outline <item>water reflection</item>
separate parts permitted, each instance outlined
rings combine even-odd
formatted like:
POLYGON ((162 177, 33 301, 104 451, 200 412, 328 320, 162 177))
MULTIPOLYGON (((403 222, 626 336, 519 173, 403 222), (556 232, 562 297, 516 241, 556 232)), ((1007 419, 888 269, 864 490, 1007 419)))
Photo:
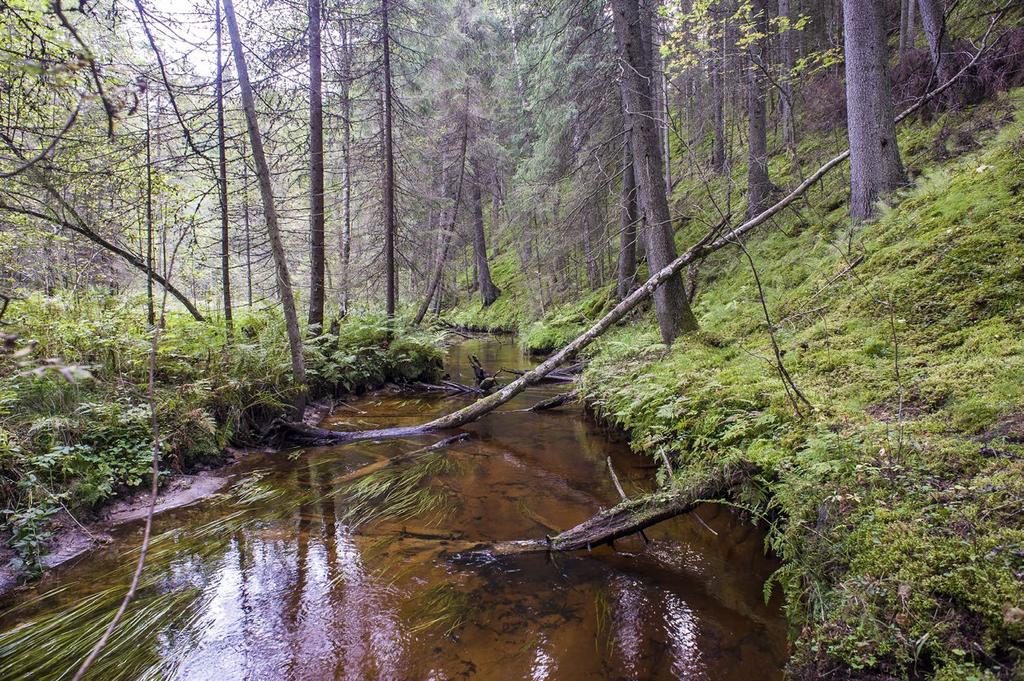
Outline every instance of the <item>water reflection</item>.
MULTIPOLYGON (((623 445, 611 443, 576 411, 536 415, 514 411, 560 389, 556 386, 534 389, 495 415, 468 428, 475 436, 441 457, 452 465, 432 468, 408 487, 394 483, 373 500, 376 519, 353 526, 353 494, 339 479, 364 464, 416 449, 430 439, 310 450, 292 459, 280 456, 244 463, 232 488, 220 500, 160 517, 143 593, 93 678, 292 679, 742 679, 779 677, 785 657, 784 629, 777 605, 765 606, 760 587, 775 565, 762 555, 762 534, 727 510, 711 507, 700 510, 707 526, 682 518, 650 531, 651 546, 631 538, 589 555, 525 558, 479 566, 455 566, 444 552, 477 541, 535 536, 570 526, 617 499, 605 463, 610 456, 629 492, 651 484, 648 470, 623 445), (444 511, 389 516, 386 507, 403 508, 403 494, 444 504, 444 511)), ((56 679, 75 663, 111 614, 126 582, 139 528, 124 528, 113 546, 53 575, 33 591, 14 600, 0 622, 0 679, 56 679), (41 641, 47 643, 45 663, 40 656, 41 641)), ((381 427, 450 409, 455 401, 380 394, 359 402, 358 423, 381 427)), ((449 365, 456 380, 472 380, 465 358, 472 351, 489 367, 522 367, 527 361, 508 343, 472 342, 455 349, 449 365)), ((388 473, 401 482, 413 466, 433 465, 422 460, 388 473)), ((354 427, 352 411, 336 416, 339 427, 354 427)))

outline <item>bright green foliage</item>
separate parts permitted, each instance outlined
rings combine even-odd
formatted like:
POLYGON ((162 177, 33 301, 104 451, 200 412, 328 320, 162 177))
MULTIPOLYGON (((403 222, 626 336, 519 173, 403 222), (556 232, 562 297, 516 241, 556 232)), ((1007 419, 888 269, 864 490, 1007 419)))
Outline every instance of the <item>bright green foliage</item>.
POLYGON ((541 321, 536 322, 527 328, 522 338, 522 345, 531 352, 540 353, 551 352, 567 344, 582 333, 593 321, 611 310, 615 303, 615 285, 613 283, 595 291, 578 301, 566 303, 554 309, 541 321))
POLYGON ((836 666, 905 675, 912 669, 942 678, 983 678, 1003 664, 1020 668, 1024 630, 1024 388, 1024 269, 1023 120, 1020 116, 997 132, 977 121, 1004 122, 1007 102, 1019 108, 1020 92, 1002 101, 908 130, 900 140, 913 167, 933 166, 907 195, 875 223, 851 231, 841 202, 830 203, 842 179, 833 179, 798 213, 789 213, 749 242, 788 371, 816 408, 808 418, 798 419, 777 374, 760 300, 748 263, 727 249, 704 264, 697 310, 703 331, 668 348, 659 343, 655 327, 647 320, 611 332, 597 344, 582 392, 601 417, 629 431, 637 451, 669 455, 680 478, 738 460, 754 461, 762 469, 736 500, 770 524, 770 547, 786 561, 774 580, 784 589, 797 646, 793 667, 819 674, 836 666), (935 167, 948 152, 935 143, 944 130, 964 131, 970 125, 985 147, 935 167))
MULTIPOLYGON (((490 270, 493 282, 502 292, 496 302, 487 307, 483 307, 478 293, 469 294, 456 309, 444 316, 452 323, 471 330, 498 332, 515 332, 526 325, 530 317, 528 300, 527 283, 521 271, 516 253, 511 249, 507 249, 490 261, 490 270)), ((460 288, 466 287, 471 271, 467 271, 458 281, 460 288)))
MULTIPOLYGON (((29 366, 17 366, 10 358, 0 372, 0 488, 14 544, 28 565, 38 561, 46 519, 63 505, 74 512, 89 511, 119 493, 139 487, 148 480, 152 454, 152 434, 146 389, 151 341, 137 302, 97 295, 77 300, 35 297, 18 304, 9 315, 16 333, 37 343, 32 354, 19 360, 29 366), (51 357, 74 367, 79 379, 71 381, 53 369, 27 371, 51 357)), ((155 396, 161 439, 161 459, 164 470, 187 470, 206 460, 215 460, 228 443, 248 441, 253 430, 286 411, 294 394, 283 321, 274 314, 249 312, 236 317, 236 342, 228 347, 217 325, 198 323, 183 315, 172 315, 160 337, 155 396)), ((370 389, 391 381, 432 380, 441 368, 438 336, 388 325, 383 317, 348 317, 334 333, 306 342, 311 397, 370 389)))

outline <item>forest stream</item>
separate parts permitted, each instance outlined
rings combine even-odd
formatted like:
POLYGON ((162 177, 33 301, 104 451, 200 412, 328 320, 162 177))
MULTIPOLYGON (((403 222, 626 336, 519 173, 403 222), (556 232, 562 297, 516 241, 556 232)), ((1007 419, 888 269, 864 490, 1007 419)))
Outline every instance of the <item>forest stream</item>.
MULTIPOLYGON (((497 412, 466 428, 471 438, 358 479, 342 479, 361 466, 434 443, 438 436, 252 456, 229 469, 233 481, 221 494, 157 517, 142 588, 89 678, 106 680, 148 678, 212 679, 706 679, 718 681, 780 678, 787 654, 785 626, 777 595, 765 604, 762 586, 778 564, 764 554, 764 532, 726 506, 710 506, 647 530, 650 545, 635 536, 583 555, 527 556, 491 561, 453 561, 453 551, 472 542, 541 537, 576 524, 619 498, 608 469, 609 457, 628 495, 655 486, 650 462, 607 435, 575 406, 538 414, 518 411, 565 389, 555 384, 532 388, 497 412)), ((142 532, 141 522, 117 529, 114 541, 51 573, 32 589, 10 596, 0 607, 0 679, 68 679, 114 613, 129 580, 142 532)), ((360 429, 420 423, 469 399, 384 391, 340 404, 324 426, 339 429, 360 429)), ((454 380, 472 383, 471 353, 490 370, 528 368, 532 363, 510 339, 471 339, 450 348, 445 366, 454 380)))

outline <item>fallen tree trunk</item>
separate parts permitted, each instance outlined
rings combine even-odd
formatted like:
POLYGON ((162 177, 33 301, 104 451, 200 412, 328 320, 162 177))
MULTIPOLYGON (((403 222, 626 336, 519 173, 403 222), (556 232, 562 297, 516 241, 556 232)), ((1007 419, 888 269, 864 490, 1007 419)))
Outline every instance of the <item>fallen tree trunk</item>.
POLYGON ((747 480, 753 472, 752 468, 740 466, 721 470, 708 478, 680 488, 662 491, 627 500, 609 509, 604 510, 580 524, 559 534, 541 539, 510 541, 479 545, 454 555, 457 560, 478 560, 482 557, 487 558, 549 552, 569 552, 590 549, 642 531, 650 526, 691 511, 704 500, 727 497, 729 490, 747 480))
MULTIPOLYGON (((509 401, 532 385, 538 384, 567 360, 575 356, 652 294, 663 284, 683 268, 729 245, 739 243, 740 239, 784 210, 802 196, 827 174, 849 158, 851 150, 847 149, 828 161, 775 204, 722 235, 710 232, 694 246, 657 272, 581 335, 536 367, 500 389, 468 406, 419 426, 356 432, 337 433, 319 428, 320 444, 340 443, 401 437, 456 428, 476 420, 509 401)), ((915 104, 896 117, 895 123, 901 122, 918 110, 928 101, 939 95, 971 69, 988 47, 991 26, 982 41, 982 46, 971 61, 949 81, 924 96, 915 104)))

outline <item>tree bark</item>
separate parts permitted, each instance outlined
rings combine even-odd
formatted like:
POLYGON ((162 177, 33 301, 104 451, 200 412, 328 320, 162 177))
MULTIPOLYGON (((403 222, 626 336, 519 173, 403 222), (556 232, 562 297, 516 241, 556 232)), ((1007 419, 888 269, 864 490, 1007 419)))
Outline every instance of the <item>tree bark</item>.
POLYGON ((626 134, 626 141, 623 147, 620 240, 617 274, 616 296, 620 300, 624 298, 632 291, 636 284, 637 268, 636 240, 638 219, 636 201, 636 185, 631 153, 631 147, 628 128, 626 134))
POLYGON ((713 62, 709 66, 711 87, 713 126, 712 167, 717 174, 724 175, 727 171, 727 159, 725 139, 725 94, 724 90, 725 48, 726 38, 723 31, 723 35, 717 52, 712 55, 713 62))
POLYGON ((343 124, 342 137, 343 189, 343 211, 342 232, 340 236, 340 278, 341 292, 340 309, 342 317, 348 313, 350 290, 351 228, 352 218, 351 206, 352 174, 351 148, 352 140, 352 105, 351 98, 353 50, 348 19, 341 21, 342 58, 341 91, 343 124))
POLYGON ((299 391, 294 404, 294 414, 303 414, 305 403, 306 379, 301 333, 285 251, 279 228, 278 217, 274 199, 270 171, 266 158, 256 113, 255 102, 232 0, 223 0, 223 6, 228 26, 242 101, 263 208, 268 235, 276 271, 277 290, 281 301, 289 343, 293 380, 299 391))
POLYGON ((943 2, 939 0, 917 0, 922 22, 929 47, 930 54, 937 78, 937 84, 942 85, 949 81, 956 73, 956 66, 950 38, 945 19, 943 2))
POLYGON ((321 0, 308 0, 309 26, 309 71, 310 179, 310 292, 308 320, 311 333, 318 334, 323 332, 325 297, 325 222, 323 112, 321 54, 321 0))
POLYGON ((794 91, 792 75, 795 64, 795 53, 791 43, 793 18, 791 14, 791 0, 778 0, 778 17, 787 19, 789 23, 779 36, 779 45, 780 61, 783 71, 780 81, 780 113, 782 122, 783 142, 786 149, 791 153, 795 154, 797 145, 796 128, 796 121, 794 111, 794 91))
POLYGON ((381 0, 381 21, 383 48, 383 121, 384 155, 383 182, 385 233, 385 240, 386 313, 389 318, 395 317, 397 302, 397 276, 395 260, 395 232, 396 228, 395 209, 395 177, 393 147, 393 102, 391 60, 391 44, 389 14, 390 0, 381 0))
POLYGON ((765 72, 768 66, 766 44, 769 27, 766 0, 753 0, 751 6, 750 23, 761 37, 751 41, 748 50, 749 63, 748 68, 748 143, 749 147, 748 166, 748 216, 753 216, 761 212, 768 204, 773 189, 768 170, 766 93, 767 89, 765 72))
POLYGON ((471 192, 473 219, 474 254, 477 276, 477 280, 483 306, 488 307, 496 301, 501 292, 494 284, 491 278, 487 255, 486 238, 484 226, 481 185, 482 179, 482 164, 474 162, 474 179, 471 192))
POLYGON ((224 105, 222 48, 223 36, 220 0, 216 0, 216 48, 217 52, 216 99, 217 130, 218 138, 218 185, 220 197, 221 259, 220 257, 222 297, 227 338, 229 343, 233 340, 233 317, 230 270, 230 251, 229 232, 226 139, 224 105))
POLYGON ((899 45, 899 59, 901 63, 905 60, 908 53, 914 46, 916 35, 916 16, 917 0, 902 0, 901 5, 899 45))
MULTIPOLYGON (((660 270, 677 258, 667 198, 663 181, 661 151, 652 111, 650 51, 645 49, 644 32, 638 0, 613 0, 612 5, 619 53, 624 65, 625 114, 629 123, 633 163, 638 189, 639 204, 646 218, 647 259, 652 270, 660 270)), ((674 274, 655 293, 655 308, 663 341, 670 344, 677 336, 697 330, 697 322, 689 306, 681 276, 674 274)))
POLYGON ((884 4, 871 0, 844 0, 844 14, 848 129, 851 157, 851 216, 856 220, 866 219, 873 214, 875 200, 905 183, 906 179, 895 134, 886 41, 884 4))

